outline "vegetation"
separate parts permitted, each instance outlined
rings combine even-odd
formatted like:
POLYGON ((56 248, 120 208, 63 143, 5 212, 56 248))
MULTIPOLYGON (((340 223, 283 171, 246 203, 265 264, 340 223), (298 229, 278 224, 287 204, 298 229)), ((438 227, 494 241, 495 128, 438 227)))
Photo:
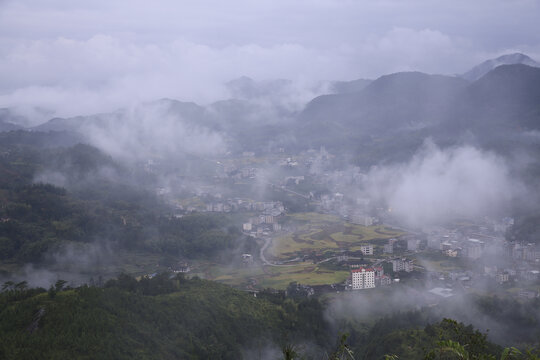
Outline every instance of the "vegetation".
POLYGON ((58 252, 68 244, 88 244, 97 240, 104 241, 112 248, 133 251, 144 251, 151 254, 172 254, 195 258, 216 258, 233 249, 250 252, 257 246, 228 223, 225 218, 204 214, 195 214, 178 219, 170 216, 170 212, 155 195, 142 187, 149 181, 144 174, 136 174, 121 167, 110 158, 91 146, 79 144, 68 148, 39 148, 32 146, 26 135, 18 133, 1 133, 4 142, 0 147, 0 259, 4 262, 39 263, 46 261, 48 255, 58 252), (43 184, 40 180, 51 181, 59 185, 43 184))
MULTIPOLYGON (((335 346, 330 340, 335 338, 324 316, 325 307, 318 300, 293 293, 288 298, 282 292, 262 291, 255 296, 213 282, 162 273, 152 278, 144 277, 138 281, 126 274, 109 281, 102 287, 86 286, 70 288, 61 280, 47 290, 43 289, 29 289, 26 283, 5 283, 0 294, 0 358, 13 359, 36 359, 43 358, 66 359, 178 359, 238 359, 249 353, 261 353, 271 344, 282 347, 283 359, 534 359, 538 359, 534 352, 510 347, 505 349, 489 341, 486 335, 470 326, 449 319, 435 320, 429 312, 416 311, 396 314, 382 318, 366 328, 350 323, 343 326, 349 335, 339 335, 335 346), (310 346, 290 345, 306 343, 310 346)), ((288 288, 298 289, 293 282, 288 288)))
POLYGON ((104 287, 83 286, 73 289, 67 288, 60 282, 49 290, 7 286, 0 296, 0 358, 13 359, 72 359, 76 358, 123 359, 238 359, 244 350, 265 346, 270 341, 277 343, 310 339, 318 346, 326 347, 329 336, 322 314, 322 305, 315 299, 295 301, 268 293, 261 293, 258 297, 212 282, 160 274, 152 279, 144 278, 138 281, 126 275, 107 282, 104 287))

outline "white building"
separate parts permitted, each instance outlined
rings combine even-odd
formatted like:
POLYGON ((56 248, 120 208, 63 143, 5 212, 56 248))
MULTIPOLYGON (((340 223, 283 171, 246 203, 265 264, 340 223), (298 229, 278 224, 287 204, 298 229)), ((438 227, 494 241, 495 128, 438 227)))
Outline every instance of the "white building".
POLYGON ((252 224, 248 222, 249 223, 243 223, 243 230, 246 231, 251 231, 252 229, 252 224))
POLYGON ((412 272, 414 268, 414 266, 412 260, 402 259, 393 259, 392 261, 393 271, 396 272, 404 271, 407 272, 412 272))
POLYGON ((373 245, 363 245, 360 247, 360 251, 365 255, 373 255, 373 245))
POLYGON ((375 287, 375 273, 373 269, 369 268, 360 268, 351 270, 352 278, 352 289, 355 290, 373 288, 375 287))

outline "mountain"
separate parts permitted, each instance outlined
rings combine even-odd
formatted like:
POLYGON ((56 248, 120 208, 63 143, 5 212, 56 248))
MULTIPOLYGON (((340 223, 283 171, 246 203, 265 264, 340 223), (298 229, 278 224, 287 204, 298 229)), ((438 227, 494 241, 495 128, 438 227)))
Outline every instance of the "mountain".
POLYGON ((472 69, 461 75, 461 77, 465 79, 470 81, 474 81, 479 79, 486 74, 497 67, 503 65, 523 64, 534 67, 540 67, 540 63, 537 62, 528 56, 524 54, 518 53, 509 54, 503 55, 495 59, 491 59, 484 62, 472 68, 472 69))
POLYGON ((380 77, 371 83, 363 90, 359 92, 343 94, 324 95, 316 98, 310 102, 299 116, 297 138, 311 140, 311 145, 315 146, 322 145, 340 146, 356 142, 362 137, 394 134, 404 130, 417 130, 432 126, 444 120, 444 114, 451 112, 454 99, 466 88, 467 82, 460 78, 437 75, 430 75, 418 72, 403 72, 380 77))
POLYGON ((0 109, 0 132, 18 130, 24 128, 21 126, 16 124, 21 120, 21 117, 14 114, 8 109, 2 108, 4 109, 0 109))
POLYGON ((265 97, 270 97, 282 94, 288 92, 290 87, 293 85, 292 81, 285 79, 281 79, 257 81, 243 75, 242 77, 229 81, 225 85, 231 93, 233 98, 238 99, 249 99, 265 97))
POLYGON ((513 65, 501 65, 470 85, 460 99, 460 118, 464 126, 468 126, 480 132, 492 132, 500 130, 505 134, 510 130, 518 131, 525 130, 540 130, 540 68, 519 64, 513 65))
POLYGON ((372 82, 372 80, 366 79, 356 79, 358 80, 346 81, 335 81, 330 84, 330 92, 334 94, 338 94, 351 93, 362 91, 366 87, 372 82))
POLYGON ((31 128, 31 130, 38 131, 82 131, 86 128, 91 127, 108 128, 129 120, 137 116, 152 117, 164 116, 176 118, 180 120, 191 121, 196 124, 200 122, 204 115, 205 109, 192 102, 184 102, 168 99, 160 99, 160 100, 144 103, 133 109, 121 109, 114 112, 84 116, 79 116, 68 118, 54 118, 40 125, 31 128))
POLYGON ((473 137, 478 145, 505 154, 521 149, 532 154, 538 150, 535 142, 527 136, 528 132, 540 130, 540 68, 519 64, 498 66, 480 79, 470 83, 460 78, 411 72, 391 74, 375 80, 362 91, 354 93, 325 95, 313 99, 298 116, 295 132, 299 147, 317 147, 322 146, 352 155, 356 163, 362 166, 369 166, 382 161, 403 161, 413 154, 427 137, 442 146, 452 146, 465 137, 473 137))

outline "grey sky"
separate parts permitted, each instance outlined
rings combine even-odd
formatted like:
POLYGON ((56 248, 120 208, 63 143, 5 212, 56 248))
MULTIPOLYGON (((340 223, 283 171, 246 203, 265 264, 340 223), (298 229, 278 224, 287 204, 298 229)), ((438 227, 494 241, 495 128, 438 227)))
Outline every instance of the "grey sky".
POLYGON ((257 79, 290 78, 306 85, 316 80, 372 78, 391 72, 410 70, 447 74, 460 73, 484 59, 512 51, 522 51, 540 61, 540 1, 527 0, 427 1, 298 0, 225 1, 213 0, 185 1, 98 0, 90 1, 56 0, 45 1, 0 1, 0 107, 31 104, 58 110, 61 116, 108 110, 130 102, 168 97, 205 103, 228 96, 221 83, 241 75, 247 75, 257 79))

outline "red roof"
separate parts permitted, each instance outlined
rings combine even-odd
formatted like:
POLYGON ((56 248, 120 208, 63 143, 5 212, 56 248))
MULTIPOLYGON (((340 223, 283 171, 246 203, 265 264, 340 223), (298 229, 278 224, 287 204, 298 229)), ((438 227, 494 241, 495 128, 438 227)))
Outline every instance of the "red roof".
POLYGON ((358 268, 356 269, 352 269, 351 271, 352 273, 361 272, 364 270, 367 272, 372 271, 370 272, 375 271, 371 268, 358 268))

